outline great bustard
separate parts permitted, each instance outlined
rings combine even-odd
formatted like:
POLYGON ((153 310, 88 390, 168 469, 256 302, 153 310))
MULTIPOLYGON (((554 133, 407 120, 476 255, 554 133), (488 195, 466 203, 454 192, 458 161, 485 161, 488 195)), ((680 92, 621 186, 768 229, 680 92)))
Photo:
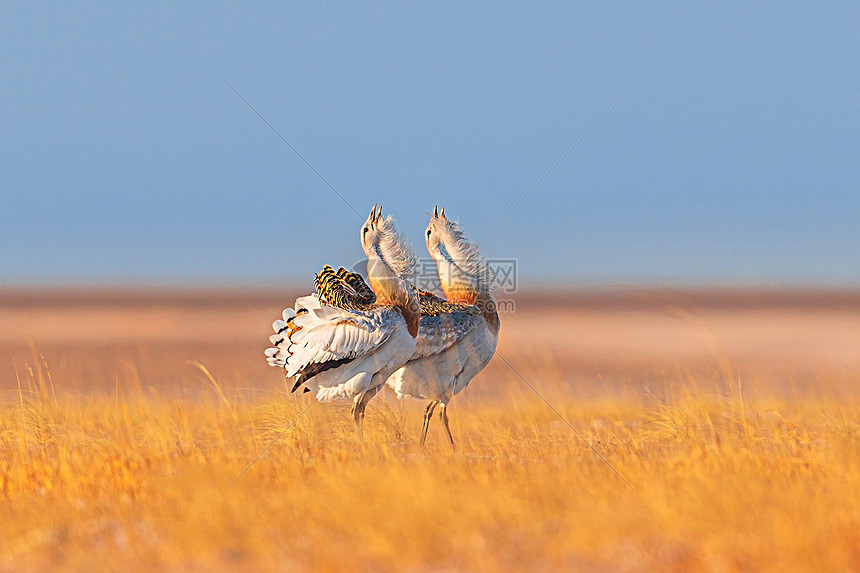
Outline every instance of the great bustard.
POLYGON ((392 216, 383 217, 375 205, 361 229, 361 243, 368 260, 368 277, 376 301, 362 309, 348 309, 330 304, 316 294, 298 298, 294 308, 284 309, 283 318, 272 323, 276 334, 269 337, 274 346, 266 350, 269 365, 283 367, 287 378, 295 377, 294 391, 302 386, 321 402, 352 398, 354 422, 360 435, 366 404, 383 386, 387 378, 414 354, 420 313, 416 293, 403 278, 415 273, 416 259, 410 244, 396 230, 392 216))
POLYGON ((425 311, 423 303, 418 341, 414 355, 410 361, 391 375, 386 382, 400 398, 409 397, 431 400, 426 407, 420 442, 424 444, 435 407, 441 406, 440 417, 449 442, 454 445, 448 422, 447 407, 451 399, 465 388, 468 384, 490 361, 497 345, 500 323, 495 301, 492 297, 488 269, 477 245, 467 240, 457 224, 447 219, 443 209, 439 212, 438 207, 434 210, 425 234, 428 251, 436 263, 440 282, 447 299, 443 308, 432 316, 425 311))

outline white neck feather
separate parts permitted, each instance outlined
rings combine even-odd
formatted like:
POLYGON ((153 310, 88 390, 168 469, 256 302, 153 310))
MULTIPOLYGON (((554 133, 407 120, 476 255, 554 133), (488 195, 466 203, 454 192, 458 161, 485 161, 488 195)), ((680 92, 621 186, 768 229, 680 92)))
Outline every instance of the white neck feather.
POLYGON ((377 244, 377 253, 380 259, 398 276, 409 280, 417 274, 417 258, 411 244, 404 235, 396 230, 393 217, 390 215, 378 223, 379 238, 377 244))
POLYGON ((453 291, 465 291, 475 295, 490 295, 490 279, 487 264, 481 255, 479 247, 474 243, 465 238, 463 233, 456 224, 445 219, 438 219, 441 239, 438 255, 434 255, 436 262, 440 281, 446 293, 453 291))

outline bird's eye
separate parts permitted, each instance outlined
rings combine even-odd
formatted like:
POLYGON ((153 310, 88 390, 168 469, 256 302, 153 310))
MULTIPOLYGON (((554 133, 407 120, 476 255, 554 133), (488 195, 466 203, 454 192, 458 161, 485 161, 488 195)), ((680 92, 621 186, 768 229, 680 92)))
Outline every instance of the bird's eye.
POLYGON ((429 228, 426 233, 427 237, 430 237, 431 233, 431 231, 429 228))
POLYGON ((363 235, 367 235, 366 234, 368 231, 369 230, 368 227, 364 227, 363 230, 363 235))

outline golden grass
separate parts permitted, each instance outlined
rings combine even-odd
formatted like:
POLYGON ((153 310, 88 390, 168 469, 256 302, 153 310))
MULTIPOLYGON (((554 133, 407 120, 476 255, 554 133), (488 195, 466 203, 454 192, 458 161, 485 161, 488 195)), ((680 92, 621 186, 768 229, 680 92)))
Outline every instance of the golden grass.
POLYGON ((97 562, 116 570, 237 568, 248 570, 582 570, 843 571, 860 569, 860 403, 796 390, 792 398, 759 396, 733 371, 671 381, 658 394, 574 400, 549 365, 522 373, 542 379, 539 389, 599 453, 631 483, 632 490, 547 407, 525 388, 488 400, 470 401, 467 391, 450 409, 458 451, 451 452, 435 419, 427 448, 417 446, 421 404, 377 399, 368 410, 364 441, 357 441, 345 406, 314 404, 230 490, 224 489, 309 403, 307 396, 232 390, 201 364, 201 393, 184 397, 143 390, 129 372, 118 373, 113 390, 84 395, 56 388, 46 363, 34 353, 29 365, 15 364, 18 388, 4 394, 0 422, 0 569, 82 570, 97 562))

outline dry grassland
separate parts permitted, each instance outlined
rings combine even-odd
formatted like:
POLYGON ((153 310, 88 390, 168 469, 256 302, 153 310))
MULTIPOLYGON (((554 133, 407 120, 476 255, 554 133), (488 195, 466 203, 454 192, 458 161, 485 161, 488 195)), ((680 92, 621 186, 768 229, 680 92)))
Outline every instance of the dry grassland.
POLYGON ((860 297, 850 293, 711 293, 631 292, 519 298, 516 313, 504 317, 499 356, 450 407, 457 450, 451 451, 435 419, 426 449, 417 444, 423 404, 383 396, 369 407, 363 442, 356 439, 346 405, 318 404, 286 392, 283 379, 262 358, 270 323, 292 295, 216 293, 177 294, 27 293, 6 291, 0 301, 0 570, 185 570, 324 570, 847 571, 860 569, 860 297), (281 432, 283 436, 230 489, 224 489, 281 432), (532 392, 520 374, 572 427, 532 392))

